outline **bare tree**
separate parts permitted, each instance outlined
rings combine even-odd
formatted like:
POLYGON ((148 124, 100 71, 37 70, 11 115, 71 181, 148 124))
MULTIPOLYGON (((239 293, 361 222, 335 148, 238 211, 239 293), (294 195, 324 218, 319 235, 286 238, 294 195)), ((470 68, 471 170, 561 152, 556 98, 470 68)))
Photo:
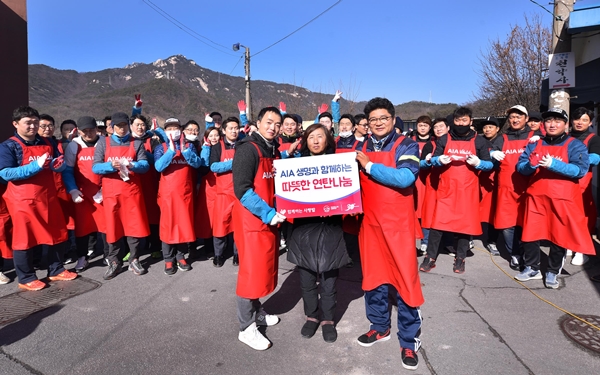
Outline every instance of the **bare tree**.
POLYGON ((513 26, 505 41, 498 40, 491 41, 487 51, 481 53, 479 59, 480 71, 479 91, 475 99, 488 111, 487 115, 503 115, 507 108, 519 104, 531 109, 538 108, 540 103, 541 82, 547 75, 548 56, 551 49, 551 30, 543 23, 540 14, 529 17, 524 15, 525 22, 523 26, 513 26))

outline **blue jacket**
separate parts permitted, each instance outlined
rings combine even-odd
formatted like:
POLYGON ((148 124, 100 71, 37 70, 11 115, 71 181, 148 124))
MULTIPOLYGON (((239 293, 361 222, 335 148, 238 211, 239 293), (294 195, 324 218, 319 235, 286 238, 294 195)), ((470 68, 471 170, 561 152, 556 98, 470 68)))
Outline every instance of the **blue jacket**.
MULTIPOLYGON (((110 136, 110 140, 111 144, 115 144, 117 146, 125 146, 130 144, 130 142, 139 142, 137 148, 137 160, 132 162, 129 168, 132 171, 136 173, 146 173, 150 167, 145 150, 143 146, 143 141, 134 139, 129 132, 128 134, 121 138, 114 134, 110 136)), ((92 167, 92 171, 97 174, 108 174, 117 172, 117 169, 114 169, 111 162, 105 162, 104 159, 106 148, 105 141, 105 137, 100 137, 97 144, 94 157, 94 163, 92 167)))
MULTIPOLYGON (((575 179, 580 179, 589 171, 590 163, 587 148, 581 141, 574 139, 568 144, 568 161, 563 161, 553 158, 552 162, 548 168, 551 171, 564 176, 575 179)), ((531 154, 538 144, 538 142, 532 144, 528 144, 520 157, 516 167, 517 171, 524 175, 532 175, 540 165, 532 166, 529 159, 531 154)), ((543 145, 561 146, 570 138, 568 134, 564 133, 558 137, 553 137, 545 136, 542 140, 543 145)))
MULTIPOLYGON (((395 168, 386 166, 382 164, 370 162, 367 166, 367 172, 377 181, 382 184, 390 187, 405 188, 414 184, 419 171, 419 151, 418 144, 410 138, 405 137, 396 150, 395 156, 396 164, 395 168)), ((374 139, 370 136, 366 141, 366 150, 371 152, 380 147, 381 151, 390 151, 394 145, 395 141, 400 137, 394 130, 389 135, 378 142, 374 143, 374 139)))
MULTIPOLYGON (((171 163, 176 153, 176 152, 168 148, 167 149, 166 153, 162 144, 161 146, 156 147, 154 151, 154 158, 155 162, 154 165, 155 169, 159 172, 163 172, 171 163)), ((182 155, 186 161, 192 168, 196 168, 200 167, 201 163, 201 159, 197 154, 194 145, 191 143, 187 143, 182 155)), ((181 150, 181 146, 178 140, 177 142, 176 140, 175 145, 176 150, 181 150)))
MULTIPOLYGON (((23 155, 23 150, 20 144, 11 138, 0 144, 0 177, 6 181, 14 181, 27 179, 39 173, 42 169, 37 163, 37 161, 33 161, 25 165, 21 166, 23 155)), ((15 132, 14 136, 18 138, 24 144, 33 146, 38 145, 45 144, 44 139, 37 134, 35 140, 31 142, 26 141, 15 132)), ((52 138, 48 138, 53 149, 52 159, 61 155, 58 149, 56 141, 52 138)), ((62 172, 66 167, 65 163, 57 170, 53 169, 51 163, 51 169, 56 172, 62 172)))

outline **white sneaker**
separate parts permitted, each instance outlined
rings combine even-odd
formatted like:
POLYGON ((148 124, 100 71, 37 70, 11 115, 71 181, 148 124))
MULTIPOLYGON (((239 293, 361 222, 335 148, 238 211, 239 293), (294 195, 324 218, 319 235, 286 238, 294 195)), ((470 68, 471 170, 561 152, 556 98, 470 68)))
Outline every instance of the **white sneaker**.
POLYGON ((566 252, 566 256, 571 256, 573 255, 573 251, 569 249, 567 249, 566 252))
POLYGON ((280 244, 279 249, 280 251, 286 249, 287 245, 286 241, 282 236, 280 239, 280 244))
POLYGON ((580 266, 586 263, 589 259, 589 257, 588 256, 581 253, 574 253, 574 255, 571 261, 572 266, 573 265, 580 266))
POLYGON ((10 279, 1 272, 0 273, 0 285, 2 285, 6 284, 10 282, 10 279))
POLYGON ((256 323, 253 323, 243 331, 239 332, 238 339, 242 342, 249 346, 253 349, 258 350, 266 350, 271 346, 271 342, 266 338, 258 331, 256 323))
POLYGON ((279 323, 280 322, 280 318, 276 315, 272 315, 269 314, 265 315, 265 321, 267 326, 273 326, 279 323))
POLYGON ((475 246, 474 241, 470 240, 472 241, 469 241, 469 247, 471 250, 474 249, 475 246))
POLYGON ((427 244, 421 244, 420 248, 421 252, 426 253, 427 251, 427 244))

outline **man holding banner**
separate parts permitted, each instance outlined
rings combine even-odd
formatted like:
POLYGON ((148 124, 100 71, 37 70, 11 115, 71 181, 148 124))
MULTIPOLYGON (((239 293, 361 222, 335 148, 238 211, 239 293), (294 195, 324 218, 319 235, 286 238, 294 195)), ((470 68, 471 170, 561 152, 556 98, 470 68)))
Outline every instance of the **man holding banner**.
POLYGON ((239 340, 256 350, 267 350, 272 343, 258 331, 257 324, 270 326, 279 323, 279 317, 268 314, 263 310, 259 299, 273 292, 277 284, 278 266, 277 225, 285 221, 286 217, 276 212, 274 206, 274 181, 273 160, 280 157, 275 140, 281 127, 282 117, 278 109, 274 107, 262 108, 257 118, 258 131, 240 141, 233 159, 232 168, 234 192, 237 199, 233 208, 233 218, 234 240, 238 247, 239 261, 239 268, 236 292, 237 296, 237 312, 240 325, 239 340))
POLYGON ((424 301, 421 289, 414 246, 416 238, 416 218, 414 209, 413 190, 414 183, 419 170, 419 148, 415 142, 394 132, 395 110, 393 104, 387 99, 378 97, 369 101, 364 109, 372 134, 355 157, 362 167, 360 177, 364 215, 361 225, 359 237, 359 245, 363 276, 362 288, 365 292, 366 314, 371 323, 370 330, 358 338, 358 344, 368 347, 380 341, 388 341, 391 336, 390 330, 391 322, 388 306, 388 286, 393 286, 397 291, 399 337, 403 367, 413 370, 418 368, 418 357, 416 353, 420 346, 419 334, 421 325, 421 316, 419 307, 424 301))

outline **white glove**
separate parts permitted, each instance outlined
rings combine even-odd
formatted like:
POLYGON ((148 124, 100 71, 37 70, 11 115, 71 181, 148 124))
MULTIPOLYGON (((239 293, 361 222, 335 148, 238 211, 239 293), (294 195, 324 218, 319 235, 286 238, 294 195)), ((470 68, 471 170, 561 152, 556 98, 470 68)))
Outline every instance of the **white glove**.
POLYGON ((205 122, 208 123, 209 123, 213 122, 213 118, 208 114, 206 114, 205 118, 205 122))
POLYGON ((431 157, 432 159, 432 154, 430 153, 428 154, 427 154, 425 158, 426 162, 430 163, 431 157))
POLYGON ((125 167, 129 166, 130 164, 130 162, 125 158, 121 158, 120 161, 120 165, 124 166, 125 167))
POLYGON ((102 189, 101 189, 93 196, 93 200, 98 204, 101 204, 103 201, 102 189))
POLYGON ((500 161, 504 160, 505 156, 506 156, 504 152, 496 150, 497 151, 492 151, 490 154, 491 157, 498 161, 500 161))
POLYGON ((545 168, 549 168, 553 161, 553 159, 549 154, 545 154, 547 155, 543 156, 539 163, 539 165, 545 167, 545 168))
POLYGON ((540 136, 536 135, 535 135, 531 137, 528 142, 530 144, 536 143, 540 138, 540 136))
POLYGON ((40 168, 43 168, 50 154, 46 153, 45 154, 41 156, 37 159, 37 163, 40 168))
POLYGON ((169 139, 169 149, 174 152, 176 151, 175 145, 173 140, 171 136, 169 139))
POLYGON ((480 159, 475 155, 472 154, 468 156, 466 161, 467 161, 468 164, 474 167, 477 167, 480 163, 480 159))
POLYGON ((283 223, 286 219, 287 218, 283 215, 277 212, 275 216, 272 219, 270 223, 270 225, 274 226, 278 224, 283 223))
POLYGON ((441 164, 446 165, 450 163, 451 161, 451 157, 447 155, 441 155, 438 159, 441 164))
POLYGON ((333 101, 336 102, 340 100, 338 99, 340 99, 342 95, 342 91, 338 90, 337 90, 334 96, 333 101))
POLYGON ((77 189, 74 189, 69 192, 69 193, 71 196, 74 203, 79 203, 83 202, 83 195, 81 191, 77 189))

